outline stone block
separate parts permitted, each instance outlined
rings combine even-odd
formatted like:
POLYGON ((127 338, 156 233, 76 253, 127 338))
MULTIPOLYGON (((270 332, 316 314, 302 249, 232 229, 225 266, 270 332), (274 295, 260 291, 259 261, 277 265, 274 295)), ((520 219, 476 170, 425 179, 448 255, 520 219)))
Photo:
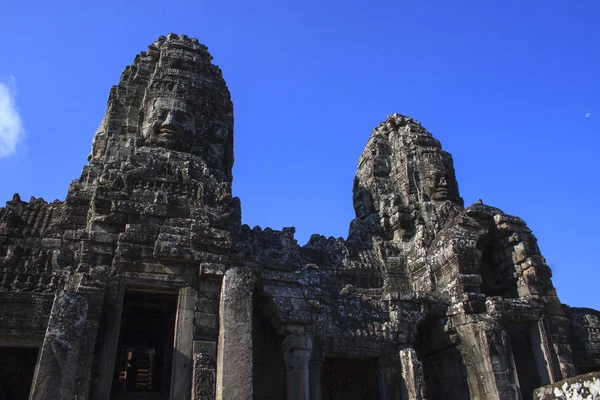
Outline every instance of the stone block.
POLYGON ((196 305, 196 309, 200 312, 210 314, 217 314, 219 309, 218 298, 215 300, 203 297, 199 297, 197 300, 196 305))
POLYGON ((200 326, 215 329, 217 328, 218 316, 215 314, 205 313, 199 312, 195 312, 194 317, 194 321, 196 326, 200 326))
POLYGON ((216 392, 215 394, 216 376, 216 363, 214 355, 210 355, 205 353, 195 351, 194 355, 192 395, 192 400, 215 400, 216 392))

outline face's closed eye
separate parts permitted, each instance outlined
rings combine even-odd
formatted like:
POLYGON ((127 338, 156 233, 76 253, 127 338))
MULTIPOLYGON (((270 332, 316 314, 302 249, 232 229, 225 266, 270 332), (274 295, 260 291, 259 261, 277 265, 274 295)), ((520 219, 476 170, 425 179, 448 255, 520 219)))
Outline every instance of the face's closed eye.
POLYGON ((188 112, 180 109, 176 109, 178 110, 173 110, 172 115, 173 119, 178 123, 183 124, 187 124, 185 123, 194 117, 188 112))

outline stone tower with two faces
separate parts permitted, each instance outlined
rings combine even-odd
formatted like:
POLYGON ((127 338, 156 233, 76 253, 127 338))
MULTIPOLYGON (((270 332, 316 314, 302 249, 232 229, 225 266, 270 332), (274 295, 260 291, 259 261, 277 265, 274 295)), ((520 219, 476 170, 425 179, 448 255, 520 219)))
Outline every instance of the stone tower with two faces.
POLYGON ((526 222, 489 205, 475 204, 465 208, 458 189, 452 158, 418 121, 395 113, 374 128, 360 157, 352 194, 356 217, 351 221, 347 240, 313 235, 305 246, 297 245, 292 227, 279 231, 241 225, 241 200, 232 197, 233 135, 233 105, 220 69, 212 64, 207 48, 194 39, 172 34, 159 39, 137 56, 110 92, 107 111, 94 137, 91 154, 80 178, 71 183, 65 201, 21 200, 17 194, 0 212, 0 398, 61 399, 286 399, 531 399, 535 388, 600 369, 600 314, 595 310, 571 308, 560 303, 551 281, 551 273, 526 222))

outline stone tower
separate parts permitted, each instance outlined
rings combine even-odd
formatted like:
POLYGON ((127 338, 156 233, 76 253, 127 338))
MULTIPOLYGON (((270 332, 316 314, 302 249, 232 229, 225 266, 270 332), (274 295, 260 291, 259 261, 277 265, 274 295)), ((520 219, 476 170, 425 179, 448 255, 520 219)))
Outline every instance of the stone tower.
POLYGON ((207 48, 194 39, 173 34, 158 39, 125 68, 118 85, 111 89, 106 113, 94 137, 91 153, 79 179, 72 182, 64 202, 22 201, 17 194, 0 212, 0 398, 61 399, 241 399, 532 399, 534 389, 583 373, 600 371, 600 314, 597 310, 570 308, 560 303, 551 281, 551 273, 526 222, 493 207, 477 203, 465 208, 458 189, 452 158, 418 121, 395 113, 374 129, 359 160, 353 191, 354 217, 346 240, 315 235, 301 248, 294 238, 294 227, 280 231, 242 226, 240 200, 232 197, 233 135, 233 105, 220 69, 212 64, 207 48))

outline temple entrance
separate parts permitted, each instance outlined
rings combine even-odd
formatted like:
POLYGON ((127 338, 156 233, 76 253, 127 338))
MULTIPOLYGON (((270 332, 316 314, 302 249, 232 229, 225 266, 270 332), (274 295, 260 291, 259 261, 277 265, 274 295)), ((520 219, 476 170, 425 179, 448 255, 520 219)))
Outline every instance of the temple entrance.
POLYGON ((444 329, 444 319, 428 318, 420 324, 418 330, 418 335, 414 343, 418 358, 422 363, 428 400, 461 400, 470 398, 468 382, 468 373, 464 364, 461 354, 444 329))
POLYGON ((482 278, 481 289, 481 293, 488 297, 497 296, 512 298, 518 298, 517 281, 510 271, 509 263, 504 261, 505 257, 503 251, 499 251, 494 245, 491 238, 487 237, 483 237, 478 243, 478 247, 482 252, 482 258, 480 261, 480 267, 479 272, 482 278))
POLYGON ((257 300, 258 296, 254 296, 253 337, 253 398, 256 400, 278 400, 286 398, 286 371, 281 344, 281 340, 274 327, 260 307, 257 300))
POLYGON ((365 359, 334 357, 325 357, 321 369, 321 400, 378 400, 380 399, 376 369, 376 358, 365 359))
POLYGON ((533 399, 533 391, 537 388, 545 384, 549 384, 551 382, 542 382, 539 375, 534 352, 534 346, 531 337, 530 331, 531 327, 527 324, 517 323, 508 324, 507 329, 518 379, 522 397, 523 400, 528 400, 533 399))
POLYGON ((27 399, 29 395, 39 352, 39 348, 28 348, 0 347, 0 400, 14 400, 27 399))
POLYGON ((124 297, 120 334, 111 399, 137 399, 141 398, 168 399, 170 389, 173 353, 174 333, 177 302, 177 295, 164 293, 133 291, 127 291, 124 297))

